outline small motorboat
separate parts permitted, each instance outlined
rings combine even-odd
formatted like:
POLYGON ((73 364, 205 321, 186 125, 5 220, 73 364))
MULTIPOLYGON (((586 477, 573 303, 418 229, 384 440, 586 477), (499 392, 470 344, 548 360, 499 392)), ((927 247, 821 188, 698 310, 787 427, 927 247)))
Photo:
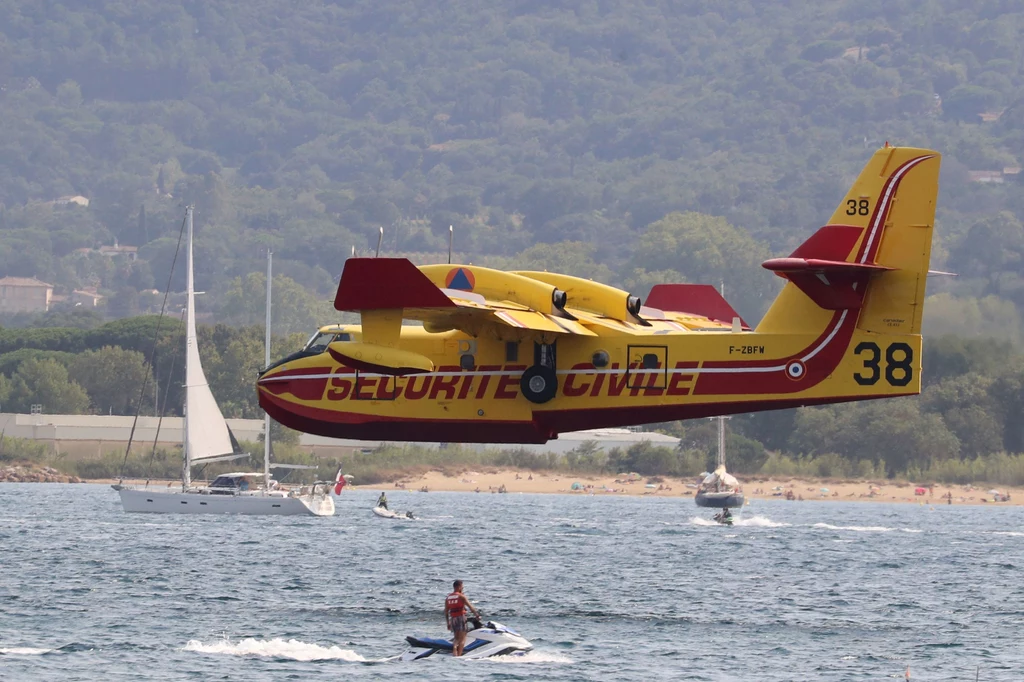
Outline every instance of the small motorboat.
MULTIPOLYGON (((533 649, 532 643, 513 630, 495 621, 488 621, 484 623, 477 619, 470 619, 471 628, 467 633, 465 646, 461 658, 480 659, 496 656, 521 655, 533 649)), ((412 649, 400 656, 398 660, 407 661, 417 660, 436 655, 452 655, 453 645, 451 639, 429 638, 407 636, 406 639, 412 649)))
POLYGON ((393 519, 415 520, 416 517, 413 515, 411 511, 401 512, 394 511, 383 507, 377 506, 372 509, 372 512, 379 517, 393 519))
POLYGON ((713 517, 714 521, 722 525, 733 526, 734 522, 734 518, 729 511, 727 507, 713 517))

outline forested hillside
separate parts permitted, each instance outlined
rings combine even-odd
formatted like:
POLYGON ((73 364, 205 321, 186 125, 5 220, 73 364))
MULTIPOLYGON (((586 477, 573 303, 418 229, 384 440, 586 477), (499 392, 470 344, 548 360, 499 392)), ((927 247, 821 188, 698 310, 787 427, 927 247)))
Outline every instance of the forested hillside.
POLYGON ((784 253, 824 221, 869 153, 884 141, 934 147, 945 153, 936 266, 961 272, 961 282, 935 284, 957 295, 940 300, 931 316, 941 328, 962 314, 1018 337, 1024 201, 1014 171, 1024 153, 1023 9, 1015 2, 824 0, 819 3, 526 1, 488 3, 229 1, 212 3, 171 0, 48 2, 0 1, 0 203, 0 275, 34 276, 58 285, 58 292, 91 285, 107 295, 110 314, 126 316, 145 304, 133 292, 165 285, 185 201, 199 203, 197 276, 208 310, 223 312, 232 280, 262 269, 261 254, 269 246, 278 254, 278 269, 322 302, 353 245, 363 253, 375 246, 378 226, 385 226, 384 251, 440 255, 452 223, 459 258, 532 260, 536 243, 580 242, 544 251, 641 293, 654 279, 723 280, 743 315, 757 320, 775 283, 756 266, 763 253, 784 253), (86 249, 115 242, 140 247, 138 262, 122 262, 86 249), (649 237, 654 222, 679 251, 654 253, 664 241, 649 237), (88 198, 88 207, 50 202, 74 194, 88 198))

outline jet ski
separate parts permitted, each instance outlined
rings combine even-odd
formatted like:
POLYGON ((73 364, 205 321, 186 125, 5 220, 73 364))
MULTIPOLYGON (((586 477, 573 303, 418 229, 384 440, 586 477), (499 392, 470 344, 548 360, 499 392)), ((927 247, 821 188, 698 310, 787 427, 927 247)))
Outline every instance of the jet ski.
POLYGON ((720 524, 728 526, 732 526, 734 522, 734 518, 726 507, 723 511, 713 517, 713 520, 720 524))
MULTIPOLYGON (((465 646, 461 658, 474 659, 482 659, 495 656, 521 655, 533 649, 532 643, 513 630, 495 621, 488 621, 484 623, 477 619, 471 619, 468 624, 472 627, 467 633, 465 646)), ((435 655, 451 655, 453 648, 452 639, 409 637, 405 637, 411 649, 398 658, 403 661, 417 660, 435 655)))
POLYGON ((376 515, 383 518, 398 519, 415 519, 411 511, 403 512, 398 512, 380 506, 372 508, 372 512, 376 515))

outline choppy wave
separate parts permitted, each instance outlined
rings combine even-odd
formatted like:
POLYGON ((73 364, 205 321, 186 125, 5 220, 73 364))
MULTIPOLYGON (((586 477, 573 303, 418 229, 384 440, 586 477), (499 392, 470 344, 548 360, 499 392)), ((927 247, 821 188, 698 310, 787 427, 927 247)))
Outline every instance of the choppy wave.
POLYGON ((998 535, 1016 537, 1024 537, 1024 532, 1012 531, 993 531, 992 535, 998 535))
POLYGON ((350 662, 365 662, 369 660, 353 651, 335 646, 327 647, 294 639, 285 640, 278 638, 267 640, 247 638, 234 642, 226 639, 207 644, 197 640, 190 640, 181 650, 211 654, 219 654, 287 659, 306 662, 312 661, 339 660, 350 662))
POLYGON ((832 530, 845 530, 857 532, 890 532, 896 530, 895 528, 882 526, 840 526, 824 523, 815 523, 811 527, 832 530))
POLYGON ((788 527, 793 524, 773 521, 764 516, 756 515, 751 517, 736 518, 734 521, 735 526, 776 528, 781 527, 788 527))
POLYGON ((25 656, 34 655, 41 655, 53 651, 53 649, 45 648, 17 647, 0 647, 0 655, 21 655, 25 656))

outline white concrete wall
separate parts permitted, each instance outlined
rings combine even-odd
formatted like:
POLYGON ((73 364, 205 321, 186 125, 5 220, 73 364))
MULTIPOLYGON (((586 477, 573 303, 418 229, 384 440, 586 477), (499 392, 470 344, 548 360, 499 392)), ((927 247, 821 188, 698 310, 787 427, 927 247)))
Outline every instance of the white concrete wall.
MULTIPOLYGON (((134 418, 130 416, 22 414, 0 413, 0 431, 4 436, 49 442, 55 449, 63 450, 73 443, 77 452, 95 452, 98 456, 106 449, 123 448, 129 439, 134 418)), ((597 443, 599 448, 627 447, 641 441, 649 441, 656 445, 676 447, 680 439, 653 432, 638 432, 627 429, 596 429, 596 430, 562 434, 557 439, 542 445, 477 444, 472 446, 481 449, 522 449, 536 453, 551 452, 563 454, 589 440, 597 443)), ((309 449, 319 454, 337 454, 344 450, 377 448, 382 442, 329 438, 303 433, 299 442, 301 447, 309 449)), ((165 417, 160 424, 158 444, 166 447, 180 444, 183 437, 183 419, 179 417, 165 417)), ((263 430, 263 420, 249 419, 228 419, 227 423, 237 439, 256 442, 263 430)), ((139 417, 133 439, 133 447, 152 444, 157 433, 158 417, 139 417)), ((440 447, 439 443, 424 443, 425 447, 440 447)))

